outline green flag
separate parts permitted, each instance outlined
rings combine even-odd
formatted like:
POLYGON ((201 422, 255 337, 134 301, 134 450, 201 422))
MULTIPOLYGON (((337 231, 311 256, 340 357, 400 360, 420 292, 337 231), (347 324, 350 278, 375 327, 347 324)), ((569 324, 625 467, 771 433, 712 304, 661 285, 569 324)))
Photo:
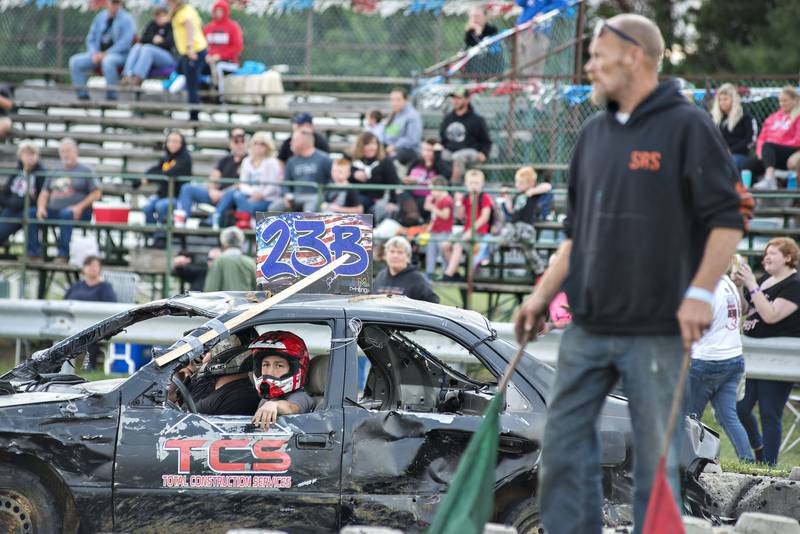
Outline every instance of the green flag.
POLYGON ((495 471, 498 451, 499 429, 499 414, 503 407, 503 394, 498 392, 491 401, 484 415, 484 420, 473 435, 464 453, 445 497, 439 506, 433 522, 427 530, 426 534, 480 534, 491 517, 494 505, 495 471))

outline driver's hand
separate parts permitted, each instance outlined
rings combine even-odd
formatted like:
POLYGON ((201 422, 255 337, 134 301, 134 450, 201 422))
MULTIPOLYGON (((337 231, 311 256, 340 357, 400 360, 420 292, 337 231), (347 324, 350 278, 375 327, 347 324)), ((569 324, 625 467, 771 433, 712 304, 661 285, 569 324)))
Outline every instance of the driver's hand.
POLYGON ((174 404, 179 404, 180 398, 178 393, 177 388, 173 383, 169 383, 168 388, 167 397, 168 401, 174 404))
POLYGON ((258 409, 253 417, 253 424, 265 430, 269 428, 269 426, 277 421, 278 411, 278 403, 275 401, 268 401, 258 408, 258 409))

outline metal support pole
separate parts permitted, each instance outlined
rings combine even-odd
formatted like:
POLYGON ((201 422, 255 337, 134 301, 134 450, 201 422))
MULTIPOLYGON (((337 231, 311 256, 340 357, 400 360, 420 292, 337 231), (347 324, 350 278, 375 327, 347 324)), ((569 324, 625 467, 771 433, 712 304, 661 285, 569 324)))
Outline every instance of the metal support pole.
POLYGON ((580 84, 582 74, 583 44, 583 39, 585 12, 584 2, 578 2, 578 9, 576 29, 576 33, 575 37, 576 41, 574 64, 574 69, 573 84, 580 84))
POLYGON ((312 75, 312 60, 313 38, 313 18, 314 14, 313 9, 308 9, 306 24, 306 35, 305 58, 305 75, 312 75))
POLYGON ((64 10, 57 7, 57 22, 56 45, 56 68, 62 68, 64 64, 64 10))

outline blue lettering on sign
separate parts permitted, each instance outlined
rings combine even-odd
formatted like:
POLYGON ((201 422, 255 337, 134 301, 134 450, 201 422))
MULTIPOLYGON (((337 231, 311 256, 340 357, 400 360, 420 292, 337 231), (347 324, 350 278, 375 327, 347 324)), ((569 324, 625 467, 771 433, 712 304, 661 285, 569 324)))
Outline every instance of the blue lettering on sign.
POLYGON ((369 257, 366 250, 357 242, 361 239, 361 229, 356 226, 337 226, 333 228, 334 241, 331 246, 331 250, 337 258, 345 254, 351 254, 357 257, 356 261, 347 262, 336 270, 337 274, 345 276, 357 276, 363 274, 367 269, 369 265, 369 257))
POLYGON ((348 253, 356 258, 334 270, 335 274, 342 276, 359 276, 369 268, 369 256, 365 248, 358 243, 362 236, 361 229, 357 226, 344 225, 332 227, 333 240, 329 248, 321 238, 327 228, 323 220, 293 220, 294 228, 297 233, 297 249, 292 252, 289 263, 281 260, 291 242, 291 229, 285 220, 277 218, 264 227, 260 236, 263 243, 268 244, 275 238, 275 243, 261 267, 261 272, 267 281, 287 275, 292 276, 308 276, 332 261, 332 254, 337 258, 348 253), (322 264, 314 266, 302 262, 297 255, 302 249, 314 251, 326 261, 322 264))
POLYGON ((303 276, 308 276, 314 273, 319 267, 302 263, 298 257, 298 253, 303 249, 311 250, 324 258, 326 264, 331 262, 331 256, 326 244, 319 238, 324 234, 326 226, 324 222, 319 220, 295 220, 295 228, 298 234, 297 242, 298 248, 291 253, 291 263, 296 272, 303 276))
POLYGON ((290 266, 280 261, 279 262, 291 240, 291 232, 287 223, 281 219, 275 219, 263 229, 261 236, 263 243, 267 244, 275 237, 276 242, 268 256, 261 267, 261 272, 268 281, 285 275, 293 276, 295 272, 290 266))

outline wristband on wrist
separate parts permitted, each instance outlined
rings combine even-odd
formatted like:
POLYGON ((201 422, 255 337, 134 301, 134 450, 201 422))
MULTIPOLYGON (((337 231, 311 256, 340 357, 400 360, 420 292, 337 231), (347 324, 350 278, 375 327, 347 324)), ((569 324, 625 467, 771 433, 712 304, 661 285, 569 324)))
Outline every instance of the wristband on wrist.
POLYGON ((749 291, 749 293, 751 297, 755 294, 762 291, 762 289, 761 288, 757 286, 757 287, 749 291))
POLYGON ((694 286, 690 286, 685 293, 684 298, 688 299, 692 299, 701 301, 711 305, 713 304, 713 294, 709 291, 705 289, 698 287, 694 286))

